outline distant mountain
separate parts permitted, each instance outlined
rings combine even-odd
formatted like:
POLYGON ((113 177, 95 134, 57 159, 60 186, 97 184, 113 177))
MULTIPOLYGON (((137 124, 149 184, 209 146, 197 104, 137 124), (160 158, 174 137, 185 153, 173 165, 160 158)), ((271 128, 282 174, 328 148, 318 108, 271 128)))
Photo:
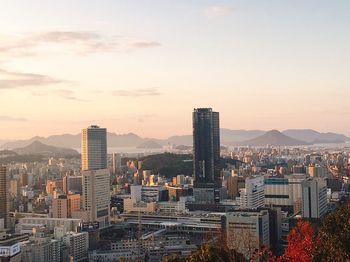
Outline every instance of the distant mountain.
MULTIPOLYGON (((133 133, 123 134, 107 133, 108 147, 131 147, 135 148, 144 143, 151 140, 162 146, 169 144, 177 146, 177 145, 192 146, 193 144, 192 135, 184 135, 172 136, 166 139, 143 138, 133 133)), ((35 141, 38 141, 44 144, 57 147, 76 148, 81 148, 81 135, 64 134, 62 135, 54 135, 46 138, 37 136, 27 140, 21 140, 6 142, 2 145, 0 143, 0 148, 7 149, 21 148, 29 145, 35 141)), ((311 144, 320 143, 342 143, 346 141, 350 141, 350 138, 346 137, 345 135, 333 133, 322 133, 308 129, 291 129, 281 132, 285 135, 296 140, 303 141, 311 144)), ((267 131, 257 130, 234 130, 223 128, 220 130, 221 138, 221 144, 227 146, 240 144, 258 137, 264 135, 267 131)))
POLYGON ((249 140, 238 143, 238 145, 247 146, 264 146, 268 145, 277 146, 297 146, 309 144, 307 142, 295 139, 285 135, 282 133, 276 130, 271 130, 260 136, 249 140))
POLYGON ((234 130, 222 128, 220 131, 220 135, 221 143, 224 144, 229 144, 233 142, 239 142, 249 140, 257 137, 262 135, 266 133, 266 131, 258 130, 234 130))
POLYGON ((18 154, 15 152, 11 150, 1 150, 0 153, 0 158, 4 158, 17 156, 18 154))
POLYGON ((162 148, 162 146, 156 142, 152 140, 148 140, 137 146, 137 148, 146 149, 157 149, 162 148))
MULTIPOLYGON (((58 147, 77 148, 81 148, 81 134, 71 135, 73 134, 65 134, 61 135, 56 135, 50 136, 46 138, 37 136, 27 140, 19 140, 11 142, 6 143, 1 146, 1 148, 11 149, 16 148, 25 147, 29 145, 35 141, 38 141, 44 144, 58 147)), ((107 139, 109 147, 135 147, 146 141, 144 139, 132 133, 124 134, 119 135, 114 133, 107 133, 107 139)))
POLYGON ((329 143, 343 143, 350 140, 350 138, 349 138, 342 134, 330 133, 332 132, 325 133, 321 133, 314 130, 308 129, 291 129, 283 131, 283 135, 284 134, 295 139, 301 140, 310 143, 314 144, 329 143))
POLYGON ((26 147, 14 149, 13 151, 20 155, 34 155, 53 156, 72 156, 79 155, 79 153, 75 150, 67 148, 58 147, 46 145, 39 141, 34 141, 34 142, 27 146, 26 147))
MULTIPOLYGON (((222 144, 227 145, 236 144, 234 143, 239 142, 255 138, 266 133, 266 131, 258 130, 233 130, 224 128, 220 128, 220 139, 222 144)), ((166 141, 170 144, 180 145, 191 146, 193 145, 193 142, 192 135, 185 135, 181 136, 175 136, 169 137, 166 141)))
POLYGON ((179 145, 192 146, 193 144, 193 142, 192 135, 184 135, 180 136, 174 136, 170 137, 165 141, 169 144, 179 145))

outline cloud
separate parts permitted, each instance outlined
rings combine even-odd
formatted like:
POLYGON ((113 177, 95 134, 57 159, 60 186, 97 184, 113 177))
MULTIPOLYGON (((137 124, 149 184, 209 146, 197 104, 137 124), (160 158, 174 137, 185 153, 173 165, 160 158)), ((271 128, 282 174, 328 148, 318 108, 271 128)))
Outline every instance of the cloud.
POLYGON ((54 93, 62 97, 63 98, 70 100, 79 101, 87 101, 87 100, 76 97, 75 92, 71 90, 63 89, 58 89, 60 90, 55 90, 54 93))
POLYGON ((54 84, 58 84, 64 82, 64 81, 57 79, 51 77, 46 75, 28 73, 14 72, 9 71, 2 69, 0 69, 0 90, 3 89, 14 89, 26 87, 34 87, 45 86, 54 84))
POLYGON ((132 90, 123 90, 121 89, 115 90, 111 93, 115 96, 130 97, 153 96, 157 96, 161 95, 161 93, 158 88, 154 87, 150 88, 148 88, 132 90))
POLYGON ((145 41, 141 42, 135 42, 131 43, 131 47, 136 48, 146 48, 157 47, 161 45, 159 42, 150 41, 146 42, 148 41, 145 41))
POLYGON ((208 17, 220 17, 230 15, 235 9, 235 8, 227 6, 209 6, 204 10, 204 14, 208 17))
POLYGON ((28 120, 26 118, 16 117, 1 115, 0 116, 0 121, 3 122, 24 122, 28 120))
MULTIPOLYGON (((83 55, 95 53, 108 52, 120 52, 140 49, 157 47, 161 45, 159 42, 124 36, 106 36, 96 32, 86 31, 45 31, 47 32, 31 33, 22 35, 2 37, 0 43, 0 55, 21 56, 33 56, 43 52, 50 52, 50 49, 58 47, 66 51, 68 50, 74 53, 83 55)), ((57 52, 57 48, 53 51, 57 52)))

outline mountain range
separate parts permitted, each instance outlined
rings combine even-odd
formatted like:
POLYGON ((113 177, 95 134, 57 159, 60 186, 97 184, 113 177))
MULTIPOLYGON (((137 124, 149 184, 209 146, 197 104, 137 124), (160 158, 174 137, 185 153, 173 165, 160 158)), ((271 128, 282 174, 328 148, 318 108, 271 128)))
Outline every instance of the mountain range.
MULTIPOLYGON (((349 138, 342 134, 332 133, 322 133, 309 129, 291 129, 280 132, 275 130, 271 131, 255 130, 234 130, 222 128, 221 131, 221 144, 229 146, 240 145, 289 145, 301 145, 327 143, 343 143, 350 140, 349 138)), ((143 138, 133 133, 123 134, 108 133, 107 137, 109 147, 139 147, 156 148, 170 144, 173 145, 177 145, 192 146, 192 135, 173 136, 166 139, 143 138)), ((0 147, 4 149, 13 149, 26 147, 36 141, 40 142, 46 145, 64 148, 80 148, 81 144, 81 135, 64 134, 62 135, 55 135, 47 137, 34 137, 27 140, 19 140, 6 142, 2 141, 3 144, 0 147)))
POLYGON ((17 148, 12 150, 19 155, 36 155, 49 156, 47 157, 54 156, 62 157, 65 156, 72 156, 79 155, 79 153, 75 150, 69 148, 65 148, 48 145, 41 143, 43 142, 37 141, 35 141, 30 144, 22 148, 17 148))

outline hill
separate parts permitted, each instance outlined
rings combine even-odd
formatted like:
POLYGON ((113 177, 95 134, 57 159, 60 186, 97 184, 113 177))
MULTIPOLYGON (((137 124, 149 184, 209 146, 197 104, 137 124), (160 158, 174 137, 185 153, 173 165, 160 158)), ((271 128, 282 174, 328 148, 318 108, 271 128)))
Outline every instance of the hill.
POLYGON ((277 146, 297 146, 309 144, 307 142, 295 139, 285 135, 282 133, 276 130, 271 130, 260 136, 256 138, 239 143, 239 145, 246 146, 264 146, 268 145, 277 146))
MULTIPOLYGON (((121 134, 111 133, 107 133, 108 147, 137 147, 146 142, 151 140, 162 146, 170 144, 173 145, 177 145, 192 146, 192 135, 186 135, 172 136, 167 139, 143 138, 133 133, 121 134)), ((0 147, 4 149, 10 149, 26 147, 35 141, 38 141, 44 144, 57 147, 76 148, 80 148, 81 144, 81 135, 64 134, 62 135, 55 135, 47 137, 34 137, 27 140, 7 141, 8 142, 2 141, 3 144, 0 147)), ((282 132, 285 135, 291 138, 312 144, 319 143, 342 143, 350 140, 350 138, 346 137, 345 135, 333 133, 322 133, 309 129, 290 129, 282 132)), ((265 134, 267 131, 257 130, 234 130, 223 128, 220 129, 221 138, 221 144, 227 146, 241 144, 240 142, 245 142, 265 134)))
POLYGON ((314 130, 308 129, 291 129, 283 131, 283 135, 284 134, 292 138, 304 141, 310 143, 314 144, 327 143, 343 143, 350 140, 350 138, 349 138, 342 134, 338 134, 329 132, 325 133, 321 133, 314 130))
POLYGON ((152 140, 148 140, 137 146, 137 148, 148 149, 157 149, 162 148, 162 146, 156 142, 152 140))
POLYGON ((20 155, 32 155, 53 156, 63 156, 61 157, 68 156, 73 156, 78 155, 80 154, 76 151, 72 149, 67 148, 57 147, 46 145, 42 143, 39 141, 34 141, 34 142, 27 146, 26 147, 14 149, 13 151, 20 155))

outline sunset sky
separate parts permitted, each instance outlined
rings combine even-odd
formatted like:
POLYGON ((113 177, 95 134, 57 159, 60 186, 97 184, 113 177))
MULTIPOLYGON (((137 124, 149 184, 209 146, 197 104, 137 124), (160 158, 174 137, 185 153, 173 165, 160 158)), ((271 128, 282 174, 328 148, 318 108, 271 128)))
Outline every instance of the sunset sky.
POLYGON ((0 139, 28 138, 35 135, 45 136, 66 133, 76 134, 83 128, 91 124, 98 124, 113 132, 122 133, 133 132, 141 136, 163 138, 172 135, 191 134, 191 111, 196 107, 211 107, 220 113, 221 127, 236 129, 264 129, 312 128, 321 131, 330 131, 350 134, 350 0, 344 0, 254 0, 229 1, 187 0, 0 0, 0 139))

